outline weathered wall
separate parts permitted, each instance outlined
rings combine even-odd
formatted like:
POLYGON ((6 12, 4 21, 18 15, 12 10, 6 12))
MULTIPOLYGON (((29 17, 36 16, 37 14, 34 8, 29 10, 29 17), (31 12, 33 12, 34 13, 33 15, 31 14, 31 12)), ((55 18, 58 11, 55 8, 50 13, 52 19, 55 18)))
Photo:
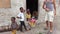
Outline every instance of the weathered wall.
MULTIPOLYGON (((19 7, 22 7, 20 6, 24 7, 25 10, 26 8, 26 0, 11 0, 11 8, 0 8, 0 20, 0 24, 3 25, 7 24, 6 23, 10 23, 10 19, 13 15, 14 16, 16 17, 16 16, 19 12, 19 7), (1 23, 5 23, 4 24, 1 24, 1 23)), ((38 2, 39 10, 38 8, 39 14, 38 20, 40 20, 37 22, 43 22, 44 20, 45 12, 42 7, 42 5, 44 0, 39 0, 38 2)), ((60 12, 60 10, 57 3, 59 2, 56 0, 57 4, 56 2, 57 10, 57 16, 59 16, 60 16, 59 14, 60 12)))
POLYGON ((25 10, 25 0, 11 0, 11 8, 0 8, 0 23, 1 25, 5 25, 6 24, 6 25, 10 23, 10 19, 13 16, 16 17, 19 12, 19 9, 20 7, 24 7, 25 10), (6 23, 8 23, 6 24, 6 23))

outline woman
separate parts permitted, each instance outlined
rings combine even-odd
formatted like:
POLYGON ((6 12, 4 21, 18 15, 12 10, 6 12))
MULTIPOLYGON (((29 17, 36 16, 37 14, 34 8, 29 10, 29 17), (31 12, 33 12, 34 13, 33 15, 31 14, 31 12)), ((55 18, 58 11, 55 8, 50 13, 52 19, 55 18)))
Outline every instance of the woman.
POLYGON ((45 22, 46 20, 46 29, 48 29, 48 24, 50 25, 50 32, 52 32, 53 25, 53 21, 55 14, 56 16, 56 11, 55 0, 45 0, 43 4, 43 9, 47 10, 46 11, 45 22), (48 22, 49 22, 50 23, 48 23, 48 22))

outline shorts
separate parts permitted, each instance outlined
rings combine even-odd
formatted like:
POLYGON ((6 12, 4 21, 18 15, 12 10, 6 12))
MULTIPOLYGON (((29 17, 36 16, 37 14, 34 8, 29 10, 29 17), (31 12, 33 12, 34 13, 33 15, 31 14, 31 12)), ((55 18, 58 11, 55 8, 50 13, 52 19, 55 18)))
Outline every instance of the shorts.
POLYGON ((18 30, 12 30, 12 34, 16 34, 16 31, 18 30))
POLYGON ((54 18, 54 11, 48 11, 50 12, 46 12, 45 19, 45 21, 48 21, 53 22, 54 18))

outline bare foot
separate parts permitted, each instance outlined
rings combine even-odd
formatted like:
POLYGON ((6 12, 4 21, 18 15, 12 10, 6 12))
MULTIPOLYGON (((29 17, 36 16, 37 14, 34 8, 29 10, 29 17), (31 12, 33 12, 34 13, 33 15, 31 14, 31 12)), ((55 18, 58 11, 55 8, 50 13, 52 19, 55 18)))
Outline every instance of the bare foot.
POLYGON ((53 32, 51 29, 50 32, 53 32))

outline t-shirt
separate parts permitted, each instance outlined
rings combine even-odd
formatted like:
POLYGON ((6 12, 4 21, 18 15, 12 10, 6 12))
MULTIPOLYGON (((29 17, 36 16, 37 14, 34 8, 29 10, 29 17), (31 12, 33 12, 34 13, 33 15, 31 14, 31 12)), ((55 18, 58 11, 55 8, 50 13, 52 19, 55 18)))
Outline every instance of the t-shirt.
POLYGON ((31 18, 31 14, 26 14, 26 18, 31 18))
POLYGON ((21 17, 20 21, 24 21, 24 13, 21 12, 16 16, 21 17))

